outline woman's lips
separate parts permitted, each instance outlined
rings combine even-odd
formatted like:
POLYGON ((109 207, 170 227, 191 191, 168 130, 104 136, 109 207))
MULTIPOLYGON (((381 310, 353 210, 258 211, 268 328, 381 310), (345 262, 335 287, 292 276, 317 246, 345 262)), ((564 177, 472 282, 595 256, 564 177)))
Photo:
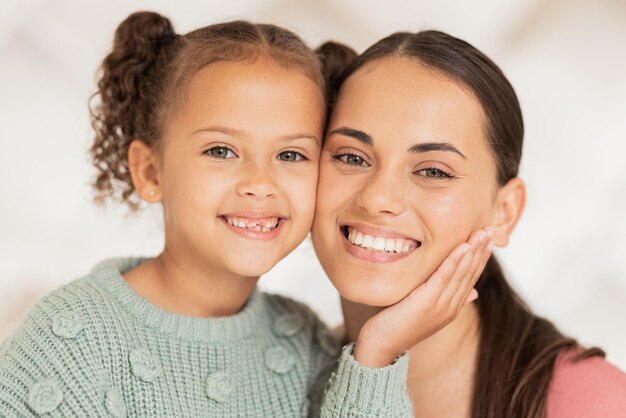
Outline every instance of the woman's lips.
POLYGON ((343 243, 348 253, 357 258, 370 262, 381 263, 392 262, 405 257, 411 253, 422 244, 418 241, 404 236, 400 236, 392 231, 382 228, 377 228, 364 225, 345 225, 340 228, 343 243))

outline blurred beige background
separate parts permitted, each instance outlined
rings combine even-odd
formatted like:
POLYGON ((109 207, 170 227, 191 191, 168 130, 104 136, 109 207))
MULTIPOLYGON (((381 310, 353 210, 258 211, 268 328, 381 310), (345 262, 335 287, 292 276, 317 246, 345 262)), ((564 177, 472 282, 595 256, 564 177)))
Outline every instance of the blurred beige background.
MULTIPOLYGON (((34 301, 59 285, 80 276, 102 258, 123 255, 153 255, 161 248, 161 222, 158 207, 129 218, 122 207, 95 208, 88 183, 93 173, 86 155, 91 139, 86 100, 94 90, 96 67, 110 46, 114 29, 130 12, 149 8, 170 17, 179 33, 226 19, 243 18, 281 24, 298 32, 312 47, 329 38, 345 42, 360 51, 386 34, 400 30, 440 29, 469 41, 492 57, 510 78, 521 99, 527 127, 526 145, 522 171, 529 188, 529 205, 509 247, 498 252, 514 285, 537 312, 554 320, 561 329, 585 343, 605 347, 609 359, 626 370, 626 141, 626 6, 625 0, 550 0, 400 1, 390 2, 350 0, 287 1, 233 0, 228 2, 156 1, 2 0, 0 10, 0 341, 11 333, 34 301)), ((310 243, 306 242, 261 281, 263 288, 286 294, 311 304, 328 323, 337 325, 341 320, 336 296, 318 264, 310 243)))

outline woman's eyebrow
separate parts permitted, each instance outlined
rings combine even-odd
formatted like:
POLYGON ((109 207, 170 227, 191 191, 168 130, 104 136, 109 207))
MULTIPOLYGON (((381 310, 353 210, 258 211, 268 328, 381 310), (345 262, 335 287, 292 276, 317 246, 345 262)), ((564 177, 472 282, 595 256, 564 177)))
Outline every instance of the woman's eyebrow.
POLYGON ((462 153, 453 145, 448 143, 433 142, 424 143, 416 144, 412 146, 408 150, 408 152, 417 153, 423 153, 433 151, 437 151, 452 152, 457 154, 463 158, 467 160, 467 157, 462 153))
POLYGON ((356 139, 361 142, 367 145, 371 146, 374 142, 372 137, 366 133, 362 131, 351 128, 345 127, 341 127, 331 131, 328 135, 338 134, 350 137, 356 139))

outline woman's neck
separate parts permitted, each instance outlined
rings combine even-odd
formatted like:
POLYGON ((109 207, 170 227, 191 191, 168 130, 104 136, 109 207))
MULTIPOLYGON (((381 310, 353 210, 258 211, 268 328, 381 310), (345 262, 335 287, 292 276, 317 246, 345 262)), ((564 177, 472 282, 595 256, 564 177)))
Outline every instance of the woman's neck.
POLYGON ((131 288, 151 303, 171 312, 194 317, 220 317, 233 315, 242 309, 257 284, 258 277, 243 277, 227 273, 214 271, 208 266, 204 266, 200 263, 195 263, 183 255, 175 254, 166 249, 157 257, 124 274, 125 279, 131 288))
MULTIPOLYGON (((473 379, 479 344, 479 321, 478 310, 474 304, 468 304, 459 313, 456 319, 436 333, 409 349, 410 361, 408 380, 408 389, 417 416, 467 416, 473 391, 473 379)), ((341 302, 345 320, 347 342, 356 341, 360 330, 366 321, 382 309, 350 302, 342 298, 341 302)))

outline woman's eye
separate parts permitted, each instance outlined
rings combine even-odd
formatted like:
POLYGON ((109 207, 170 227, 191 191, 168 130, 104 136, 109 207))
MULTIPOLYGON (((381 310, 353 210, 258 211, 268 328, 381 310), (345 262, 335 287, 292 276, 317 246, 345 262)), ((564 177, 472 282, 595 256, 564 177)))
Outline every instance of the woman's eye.
POLYGON ((344 164, 356 166, 364 166, 366 167, 370 165, 361 157, 355 154, 345 153, 347 154, 341 154, 333 155, 333 158, 344 163, 344 164))
POLYGON ((216 146, 207 150, 205 153, 210 156, 214 158, 221 159, 228 159, 235 158, 236 156, 234 152, 230 149, 226 147, 222 146, 216 146))
POLYGON ((281 161, 294 162, 305 160, 308 159, 301 154, 301 153, 294 151, 285 151, 278 154, 277 159, 281 161))
POLYGON ((454 177, 450 174, 442 170, 437 168, 432 167, 430 168, 421 169, 415 172, 417 174, 425 177, 439 179, 450 179, 454 177))

